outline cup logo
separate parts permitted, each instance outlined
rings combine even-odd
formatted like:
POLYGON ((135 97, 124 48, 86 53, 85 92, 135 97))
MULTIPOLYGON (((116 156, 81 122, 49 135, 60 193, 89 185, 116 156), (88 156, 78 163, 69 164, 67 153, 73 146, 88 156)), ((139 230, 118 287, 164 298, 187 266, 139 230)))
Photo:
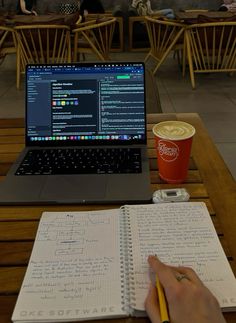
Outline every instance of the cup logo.
POLYGON ((162 159, 167 162, 172 162, 176 160, 178 158, 179 154, 179 148, 174 142, 167 140, 159 140, 158 145, 159 154, 162 159))

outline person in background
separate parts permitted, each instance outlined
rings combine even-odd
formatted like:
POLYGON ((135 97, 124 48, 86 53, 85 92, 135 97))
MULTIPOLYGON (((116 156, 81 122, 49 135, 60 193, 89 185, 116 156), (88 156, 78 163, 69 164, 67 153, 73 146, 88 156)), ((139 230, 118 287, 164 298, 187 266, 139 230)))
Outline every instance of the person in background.
MULTIPOLYGON (((202 282, 195 272, 191 269, 186 267, 176 267, 168 266, 159 261, 156 256, 149 256, 148 261, 151 268, 158 276, 160 282, 164 289, 168 306, 170 321, 174 323, 220 323, 226 323, 218 303, 216 299, 213 295, 202 282)), ((161 323, 156 287, 151 285, 145 302, 146 311, 152 323, 161 323)))
POLYGON ((137 10, 138 15, 142 16, 151 15, 155 15, 155 14, 159 15, 164 16, 169 19, 175 19, 174 11, 171 9, 152 10, 150 0, 133 0, 131 6, 137 10))
POLYGON ((105 13, 104 7, 103 6, 100 0, 83 0, 80 7, 80 11, 83 17, 89 14, 90 13, 105 13))
POLYGON ((224 0, 224 3, 220 6, 219 11, 228 11, 236 13, 236 0, 224 0))
POLYGON ((35 15, 36 17, 37 13, 33 8, 34 4, 34 0, 18 0, 17 12, 18 14, 35 15))

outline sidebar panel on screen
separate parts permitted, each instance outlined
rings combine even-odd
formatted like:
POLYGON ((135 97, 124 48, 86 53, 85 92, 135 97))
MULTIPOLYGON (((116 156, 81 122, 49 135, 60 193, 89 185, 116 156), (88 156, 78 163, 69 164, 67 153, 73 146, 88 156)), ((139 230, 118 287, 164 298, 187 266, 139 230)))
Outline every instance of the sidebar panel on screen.
POLYGON ((29 136, 49 136, 51 131, 51 93, 50 88, 48 82, 41 82, 35 81, 33 77, 28 79, 27 90, 27 125, 28 123, 27 134, 29 136))

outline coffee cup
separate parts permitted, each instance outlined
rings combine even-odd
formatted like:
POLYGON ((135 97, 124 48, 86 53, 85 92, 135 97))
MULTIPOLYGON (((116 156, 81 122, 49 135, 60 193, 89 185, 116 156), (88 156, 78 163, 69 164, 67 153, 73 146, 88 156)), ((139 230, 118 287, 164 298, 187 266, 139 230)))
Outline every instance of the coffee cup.
POLYGON ((170 183, 182 183, 187 177, 188 170, 192 143, 193 137, 195 133, 195 128, 191 125, 185 122, 179 121, 165 121, 157 124, 153 127, 153 131, 155 138, 155 146, 157 153, 157 161, 158 165, 159 175, 165 182, 170 183))

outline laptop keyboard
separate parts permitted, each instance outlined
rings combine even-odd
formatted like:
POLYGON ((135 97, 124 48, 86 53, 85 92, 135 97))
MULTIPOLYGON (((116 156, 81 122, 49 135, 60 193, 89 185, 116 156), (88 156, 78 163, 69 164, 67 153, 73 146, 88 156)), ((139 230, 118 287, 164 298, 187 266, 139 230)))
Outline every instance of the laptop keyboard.
POLYGON ((106 174, 139 173, 141 172, 141 150, 137 148, 77 148, 71 148, 67 149, 51 149, 29 150, 23 161, 14 175, 47 175, 70 174, 106 174))

